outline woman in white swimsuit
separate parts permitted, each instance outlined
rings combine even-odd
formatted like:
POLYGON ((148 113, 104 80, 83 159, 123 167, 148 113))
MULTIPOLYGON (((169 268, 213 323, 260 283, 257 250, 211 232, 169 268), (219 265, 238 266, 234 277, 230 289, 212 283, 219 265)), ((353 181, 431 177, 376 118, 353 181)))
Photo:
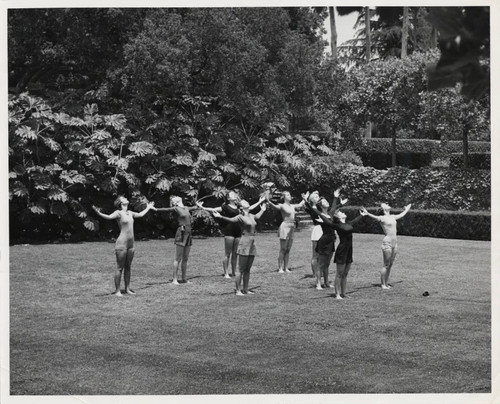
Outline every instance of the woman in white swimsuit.
POLYGON ((382 203, 381 207, 383 210, 383 216, 377 216, 370 213, 363 207, 360 211, 362 215, 370 217, 380 222, 385 235, 382 242, 382 249, 384 266, 381 271, 381 285, 382 289, 389 289, 392 287, 388 282, 391 269, 397 254, 397 225, 396 221, 406 215, 411 207, 411 204, 405 206, 404 211, 397 215, 391 215, 390 212, 391 208, 387 203, 382 203))

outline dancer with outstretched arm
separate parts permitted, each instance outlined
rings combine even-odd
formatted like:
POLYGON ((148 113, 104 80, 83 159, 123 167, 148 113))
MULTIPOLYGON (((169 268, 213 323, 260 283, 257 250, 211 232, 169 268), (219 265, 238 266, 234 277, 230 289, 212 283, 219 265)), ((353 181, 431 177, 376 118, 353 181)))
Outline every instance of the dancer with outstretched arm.
POLYGON ((296 209, 301 209, 304 205, 305 201, 303 200, 298 204, 291 204, 292 198, 290 192, 285 191, 282 193, 283 201, 284 202, 277 205, 270 200, 267 201, 268 205, 281 212, 283 220, 279 227, 278 234, 280 241, 280 246, 278 258, 278 272, 282 273, 287 272, 291 272, 289 268, 289 258, 294 236, 294 231, 296 226, 295 217, 296 209))
POLYGON ((382 242, 383 263, 383 267, 380 273, 381 279, 381 285, 382 289, 390 289, 392 286, 388 284, 389 277, 397 252, 397 220, 405 216, 411 207, 411 204, 407 205, 401 213, 397 215, 390 214, 391 207, 387 203, 382 203, 381 206, 384 214, 381 216, 377 216, 370 213, 364 208, 361 209, 361 214, 372 218, 380 222, 385 235, 382 242))
POLYGON ((145 209, 139 213, 128 210, 129 203, 128 199, 123 196, 119 196, 114 203, 117 209, 112 214, 108 215, 101 212, 96 206, 92 206, 95 212, 102 218, 108 220, 116 220, 120 229, 120 233, 115 244, 115 250, 117 265, 117 269, 114 276, 115 291, 112 293, 116 296, 122 296, 120 288, 122 273, 123 273, 126 294, 134 295, 136 293, 130 288, 131 272, 131 265, 135 252, 134 230, 133 229, 134 219, 143 217, 150 209, 154 208, 154 203, 148 203, 145 209))
POLYGON ((336 275, 334 283, 336 299, 342 299, 346 297, 346 290, 347 278, 353 259, 353 240, 354 224, 364 217, 361 214, 354 219, 346 222, 347 215, 343 212, 338 210, 333 214, 333 221, 321 213, 318 221, 323 221, 324 224, 335 229, 339 237, 339 243, 335 251, 334 262, 336 265, 336 275))
POLYGON ((242 234, 237 251, 239 263, 239 274, 235 277, 236 295, 241 296, 255 294, 249 288, 250 271, 256 254, 255 237, 256 222, 262 215, 266 209, 266 204, 261 204, 261 210, 255 215, 250 213, 250 206, 248 202, 243 199, 240 203, 241 213, 237 216, 232 218, 224 217, 217 212, 213 212, 214 216, 223 220, 239 224, 242 230, 242 234), (243 278, 243 288, 241 288, 241 282, 243 278))
POLYGON ((167 208, 154 208, 155 211, 162 212, 175 212, 177 216, 178 225, 175 236, 176 254, 173 264, 174 267, 172 284, 177 285, 180 283, 191 283, 187 279, 187 264, 192 244, 192 220, 190 212, 191 211, 199 208, 197 207, 186 207, 183 203, 182 198, 178 196, 171 196, 170 201, 171 207, 167 208), (181 267, 181 282, 178 281, 178 275, 179 267, 181 267))
MULTIPOLYGON (((223 228, 222 231, 224 235, 224 245, 225 253, 223 261, 224 278, 230 278, 229 271, 229 263, 231 266, 231 275, 236 277, 237 255, 238 246, 241 236, 241 228, 237 223, 227 222, 223 228)), ((233 191, 229 191, 226 197, 226 202, 219 207, 212 208, 204 207, 202 203, 197 203, 198 207, 209 212, 218 212, 223 216, 231 218, 236 216, 240 213, 239 204, 239 197, 237 193, 233 191)), ((266 198, 262 197, 255 205, 250 206, 249 210, 251 211, 263 202, 266 198)))

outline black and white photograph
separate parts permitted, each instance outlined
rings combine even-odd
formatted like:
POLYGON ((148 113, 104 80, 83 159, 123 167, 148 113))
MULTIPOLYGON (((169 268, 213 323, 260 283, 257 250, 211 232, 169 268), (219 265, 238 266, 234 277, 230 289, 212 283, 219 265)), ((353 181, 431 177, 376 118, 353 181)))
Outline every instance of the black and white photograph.
POLYGON ((498 362, 499 254, 495 221, 497 120, 499 7, 492 2, 451 4, 257 2, 250 3, 96 2, 49 2, 3 1, 4 111, 2 221, 0 285, 2 323, 0 402, 152 402, 379 403, 500 403, 498 362))

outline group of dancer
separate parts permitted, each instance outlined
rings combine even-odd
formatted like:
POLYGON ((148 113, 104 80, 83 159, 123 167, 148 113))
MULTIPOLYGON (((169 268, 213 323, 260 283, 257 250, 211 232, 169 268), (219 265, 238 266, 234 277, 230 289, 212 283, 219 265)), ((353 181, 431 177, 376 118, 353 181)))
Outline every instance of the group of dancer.
POLYGON ((102 219, 116 220, 120 229, 120 234, 116 241, 115 248, 117 267, 114 276, 115 291, 113 295, 122 296, 120 288, 123 273, 126 294, 136 294, 130 287, 131 265, 134 255, 134 234, 133 227, 134 219, 142 217, 151 210, 162 212, 172 212, 176 214, 178 225, 175 236, 176 253, 173 263, 173 277, 172 284, 191 283, 187 279, 187 265, 192 243, 192 223, 191 210, 202 209, 210 212, 221 223, 224 236, 224 257, 222 263, 225 278, 235 277, 236 296, 255 294, 249 289, 250 271, 256 255, 255 235, 257 223, 268 207, 279 211, 283 219, 278 230, 280 245, 278 257, 278 273, 290 272, 289 259, 294 237, 296 210, 303 208, 311 216, 314 225, 311 235, 312 249, 311 268, 316 281, 316 289, 334 288, 336 299, 342 299, 346 297, 347 276, 353 261, 353 225, 365 216, 372 218, 380 222, 385 235, 382 243, 383 267, 380 272, 381 285, 382 289, 390 289, 389 277, 397 252, 397 234, 396 221, 405 215, 412 205, 407 205, 401 214, 395 215, 390 214, 391 207, 385 203, 380 204, 384 215, 376 216, 361 208, 357 217, 347 222, 347 215, 338 208, 345 205, 348 200, 340 197, 340 189, 335 190, 333 200, 331 204, 316 191, 302 194, 302 202, 293 205, 291 193, 285 190, 281 195, 282 203, 275 204, 272 200, 272 183, 265 183, 265 190, 255 204, 251 205, 245 200, 241 200, 236 192, 230 191, 226 196, 226 201, 219 207, 212 208, 204 207, 200 201, 195 206, 185 207, 180 196, 170 196, 170 207, 156 208, 153 203, 148 203, 145 209, 138 213, 128 210, 129 202, 124 196, 118 197, 115 202, 116 210, 110 215, 103 214, 96 206, 92 207, 102 219), (329 281, 329 268, 332 258, 336 266, 336 274, 333 286, 329 281), (335 249, 336 232, 339 238, 339 243, 335 249), (256 214, 250 212, 260 207, 256 214), (179 268, 182 274, 179 281, 179 268))

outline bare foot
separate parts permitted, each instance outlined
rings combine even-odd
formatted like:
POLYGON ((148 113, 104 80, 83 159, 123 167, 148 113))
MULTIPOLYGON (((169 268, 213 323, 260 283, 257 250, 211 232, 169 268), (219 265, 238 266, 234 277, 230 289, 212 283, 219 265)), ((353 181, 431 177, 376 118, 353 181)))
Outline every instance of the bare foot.
POLYGON ((279 269, 278 272, 279 273, 284 273, 284 270, 283 269, 279 269))
POLYGON ((254 295, 255 293, 249 290, 245 292, 246 294, 250 295, 254 295))
POLYGON ((135 291, 131 290, 132 289, 127 289, 125 293, 127 294, 134 295, 136 294, 135 291))
POLYGON ((381 288, 385 290, 389 290, 391 288, 389 286, 385 285, 384 286, 382 283, 381 288))
POLYGON ((186 284, 191 284, 192 282, 188 280, 182 280, 181 283, 186 284))
POLYGON ((230 275, 226 273, 224 276, 225 277, 223 278, 230 279, 230 275))
POLYGON ((316 289, 318 290, 322 290, 323 289, 321 285, 317 284, 319 285, 316 285, 316 289))
POLYGON ((325 284, 324 287, 327 288, 334 288, 334 286, 329 283, 327 284, 325 284))
POLYGON ((342 295, 338 294, 335 296, 336 301, 337 300, 343 300, 343 299, 342 295))
POLYGON ((121 292, 122 291, 116 291, 111 294, 115 296, 121 296, 119 297, 123 296, 121 292))
POLYGON ((293 272, 291 270, 287 268, 285 271, 288 273, 289 273, 293 272))
POLYGON ((176 279, 172 281, 172 284, 177 285, 179 285, 179 283, 176 279))
POLYGON ((238 296, 244 296, 244 294, 239 290, 237 290, 235 294, 238 296))

